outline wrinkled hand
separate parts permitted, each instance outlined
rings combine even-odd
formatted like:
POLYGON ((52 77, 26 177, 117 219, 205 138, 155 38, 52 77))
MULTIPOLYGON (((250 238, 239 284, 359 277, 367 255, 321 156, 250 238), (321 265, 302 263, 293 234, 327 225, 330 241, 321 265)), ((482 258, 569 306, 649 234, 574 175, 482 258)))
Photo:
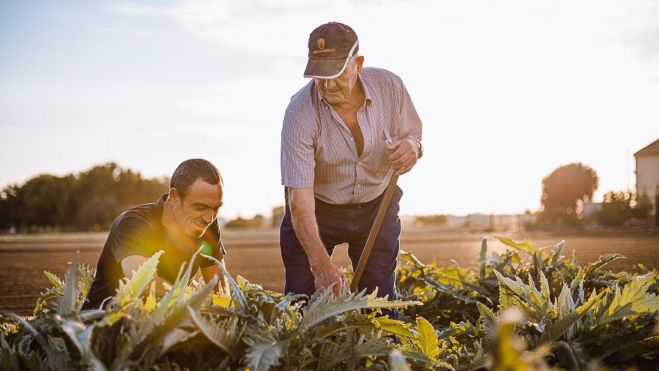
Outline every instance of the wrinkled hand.
POLYGON ((416 143, 410 139, 397 140, 392 144, 387 144, 387 153, 389 161, 393 168, 395 173, 400 176, 410 171, 416 163, 418 158, 419 152, 418 154, 419 149, 416 143))
POLYGON ((323 290, 332 285, 333 285, 333 291, 336 296, 339 296, 344 289, 349 291, 349 286, 346 278, 340 269, 330 260, 312 267, 312 271, 314 276, 314 283, 316 290, 323 290))

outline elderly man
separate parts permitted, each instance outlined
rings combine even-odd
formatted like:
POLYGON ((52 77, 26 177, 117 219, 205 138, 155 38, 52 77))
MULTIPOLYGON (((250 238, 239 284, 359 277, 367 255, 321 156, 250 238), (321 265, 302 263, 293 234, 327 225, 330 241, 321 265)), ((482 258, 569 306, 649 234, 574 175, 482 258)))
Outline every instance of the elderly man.
MULTIPOLYGON (((363 67, 364 57, 358 54, 359 42, 353 29, 341 23, 331 22, 314 29, 308 41, 308 63, 303 76, 313 79, 293 96, 285 114, 281 139, 281 178, 286 190, 286 208, 280 231, 280 248, 286 271, 286 291, 310 295, 333 284, 337 294, 346 283, 346 278, 330 257, 335 245, 347 243, 352 264, 356 268, 388 181, 395 171, 399 176, 410 171, 422 155, 421 138, 422 125, 402 80, 394 74, 383 69, 363 67)), ((373 291, 377 286, 379 295, 396 299, 395 274, 401 228, 398 212, 402 190, 396 188, 358 288, 373 291)))
MULTIPOLYGON (((217 168, 207 160, 199 159, 191 159, 185 161, 178 166, 171 178, 169 192, 154 203, 135 206, 123 212, 115 220, 98 261, 96 275, 83 309, 99 308, 107 298, 115 295, 119 280, 125 277, 130 277, 147 259, 160 250, 164 251, 160 258, 157 269, 157 281, 165 280, 171 283, 175 280, 182 264, 189 261, 196 250, 203 244, 210 250, 204 252, 219 259, 222 263, 225 252, 221 241, 217 215, 223 199, 223 180, 217 168)), ((193 273, 200 268, 206 283, 216 275, 220 277, 219 289, 228 293, 228 286, 224 276, 216 265, 209 260, 198 256, 193 263, 193 273)))

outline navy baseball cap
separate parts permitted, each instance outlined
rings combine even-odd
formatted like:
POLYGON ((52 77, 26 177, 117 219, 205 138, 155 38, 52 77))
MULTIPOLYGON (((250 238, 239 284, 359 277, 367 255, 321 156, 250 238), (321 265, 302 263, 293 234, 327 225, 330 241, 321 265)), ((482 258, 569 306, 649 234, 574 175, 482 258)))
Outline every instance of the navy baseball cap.
POLYGON ((308 43, 308 62, 304 73, 304 77, 313 78, 332 79, 338 77, 344 71, 348 60, 358 48, 359 42, 357 35, 352 28, 344 24, 337 22, 329 22, 318 27, 311 32, 308 43))

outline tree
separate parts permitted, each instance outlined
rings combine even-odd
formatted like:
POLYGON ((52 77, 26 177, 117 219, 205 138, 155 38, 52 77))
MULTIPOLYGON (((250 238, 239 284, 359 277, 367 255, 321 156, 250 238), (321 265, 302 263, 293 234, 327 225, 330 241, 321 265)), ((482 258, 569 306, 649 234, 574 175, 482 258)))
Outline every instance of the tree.
POLYGON ((19 209, 19 203, 18 194, 20 186, 16 184, 10 184, 0 191, 0 228, 5 228, 16 227, 18 223, 16 216, 19 209))
POLYGON ((0 191, 0 228, 38 229, 49 228, 82 230, 107 228, 120 211, 133 205, 153 202, 168 189, 166 178, 146 179, 139 173, 123 169, 113 162, 91 168, 87 171, 75 175, 71 174, 61 177, 45 174, 31 178, 21 185, 9 185, 0 191))
POLYGON ((121 212, 121 209, 117 206, 115 197, 110 197, 96 196, 83 205, 78 212, 78 226, 84 230, 91 230, 95 231, 104 230, 108 230, 115 217, 121 212))
POLYGON ((623 191, 616 192, 610 191, 604 195, 604 198, 601 211, 597 215, 599 224, 603 226, 620 226, 630 219, 632 213, 632 209, 630 205, 633 197, 631 193, 623 191))
POLYGON ((543 208, 539 216, 539 223, 547 225, 553 225, 557 226, 566 225, 575 225, 579 223, 580 215, 579 207, 590 200, 598 186, 599 180, 595 171, 590 167, 580 163, 571 163, 571 164, 560 166, 542 180, 542 195, 541 200, 543 208))
POLYGON ((62 203, 66 201, 70 190, 72 177, 60 177, 44 174, 30 179, 18 190, 19 208, 17 211, 17 216, 20 220, 20 225, 24 227, 55 227, 59 224, 61 215, 60 211, 62 203))
POLYGON ((598 222, 603 226, 621 226, 633 218, 643 219, 647 218, 648 214, 653 206, 649 197, 645 194, 637 194, 632 192, 618 191, 620 192, 609 191, 604 196, 601 210, 597 216, 598 222))
POLYGON ((631 210, 632 217, 640 219, 645 219, 653 208, 653 203, 649 196, 645 193, 641 193, 640 195, 637 194, 634 200, 634 205, 631 210))

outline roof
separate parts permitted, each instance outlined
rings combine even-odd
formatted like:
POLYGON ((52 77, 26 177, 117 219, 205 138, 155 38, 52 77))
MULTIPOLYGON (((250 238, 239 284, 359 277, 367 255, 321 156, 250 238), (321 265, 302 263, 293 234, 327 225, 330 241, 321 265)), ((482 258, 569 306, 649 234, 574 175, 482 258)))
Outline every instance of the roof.
POLYGON ((657 139, 657 140, 650 144, 645 147, 634 154, 635 157, 644 157, 655 156, 659 156, 659 139, 657 139))

